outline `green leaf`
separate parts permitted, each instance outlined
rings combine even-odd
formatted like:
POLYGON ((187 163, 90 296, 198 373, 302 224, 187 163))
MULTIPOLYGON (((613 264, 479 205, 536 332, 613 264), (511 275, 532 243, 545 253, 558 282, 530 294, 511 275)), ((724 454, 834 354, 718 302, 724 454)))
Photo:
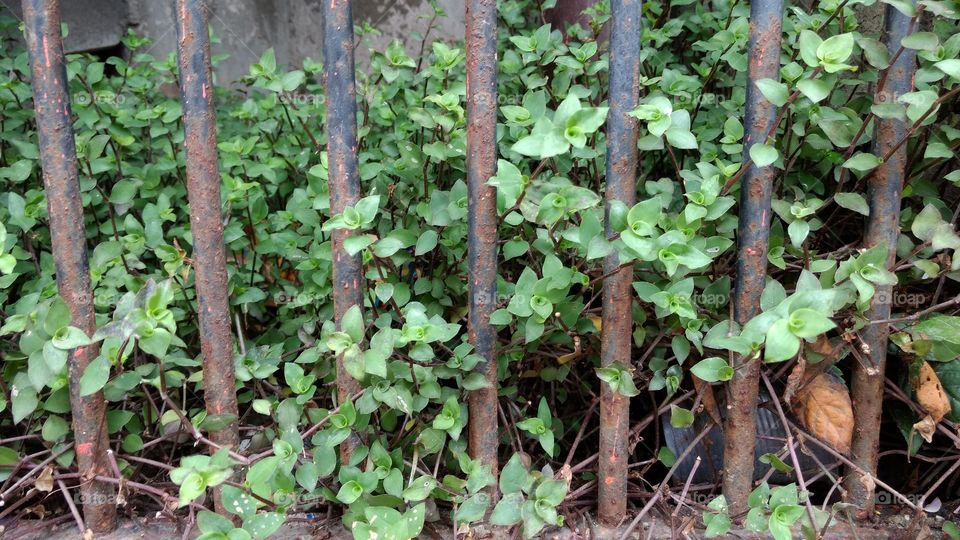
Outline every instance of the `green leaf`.
POLYGON ((364 491, 363 487, 355 480, 350 480, 342 485, 336 496, 337 500, 345 504, 351 504, 361 497, 364 491))
POLYGON ((519 454, 515 454, 504 467, 500 474, 499 484, 501 493, 505 496, 513 493, 517 493, 529 485, 529 474, 526 468, 521 461, 519 454))
POLYGON ((580 129, 583 133, 590 134, 598 130, 604 123, 606 119, 608 111, 608 107, 587 107, 575 112, 566 120, 566 128, 575 127, 580 129))
POLYGON ((12 393, 11 408, 14 423, 18 423, 22 420, 27 417, 35 411, 39 403, 36 391, 33 387, 27 386, 17 388, 17 393, 12 393))
POLYGON ((701 360, 691 368, 691 372, 703 381, 710 382, 727 381, 731 379, 733 374, 733 369, 724 359, 717 357, 712 357, 701 360))
POLYGON ((793 467, 783 462, 776 454, 771 453, 767 453, 760 456, 758 459, 761 463, 768 464, 776 470, 780 472, 788 474, 793 471, 793 467))
POLYGON ((857 193, 836 193, 833 198, 837 204, 842 207, 861 214, 865 216, 869 216, 869 206, 863 196, 857 193))
POLYGON ((960 528, 952 521, 945 521, 941 529, 949 536, 951 540, 960 540, 960 528))
POLYGON ((868 153, 859 152, 844 162, 843 167, 859 171, 864 172, 874 169, 881 164, 881 159, 872 154, 868 153))
POLYGON ((350 338, 354 344, 362 342, 364 335, 364 325, 363 316, 358 305, 352 305, 344 314, 341 321, 341 328, 350 338))
POLYGON ((206 481, 200 473, 196 472, 190 472, 183 480, 180 485, 179 494, 179 507, 185 506, 199 497, 205 492, 207 485, 206 481))
POLYGON ((278 512, 266 512, 259 513, 245 521, 244 525, 244 529, 249 531, 253 538, 258 539, 267 539, 274 535, 283 524, 285 520, 285 516, 278 512))
POLYGON ((692 426, 694 421, 694 414, 689 410, 675 405, 671 405, 671 416, 670 423, 675 428, 684 428, 692 426))
POLYGON ((715 514, 711 519, 704 532, 704 536, 707 538, 714 538, 726 535, 730 531, 732 524, 728 515, 724 514, 715 514))
POLYGON ((689 130, 672 127, 665 132, 668 143, 675 148, 682 149, 694 150, 698 148, 698 143, 696 137, 689 130))
POLYGON ((904 48, 909 49, 931 51, 935 51, 939 44, 939 39, 935 33, 931 32, 915 32, 905 37, 901 40, 901 44, 904 48))
POLYGON ((109 378, 111 367, 109 360, 105 356, 100 355, 89 364, 82 375, 80 381, 80 396, 87 396, 95 393, 101 390, 106 384, 109 378))
POLYGON ((71 316, 68 308, 65 302, 58 296, 51 303, 43 322, 44 331, 49 335, 54 335, 60 330, 69 325, 71 321, 71 316))
POLYGON ((50 415, 44 422, 41 433, 44 440, 50 442, 60 442, 71 430, 69 423, 65 421, 62 417, 55 415, 50 415))
POLYGON ((804 62, 810 67, 817 67, 820 62, 817 52, 823 41, 816 33, 810 30, 802 30, 798 39, 798 43, 800 51, 800 55, 804 62))
POLYGON ((562 133, 552 130, 544 133, 537 133, 529 135, 520 139, 511 147, 511 151, 527 156, 544 159, 566 153, 569 150, 570 144, 564 137, 562 133))
POLYGON ((960 59, 947 59, 935 63, 934 66, 955 80, 960 80, 960 59))
POLYGON ((478 493, 468 498, 458 506, 454 516, 454 520, 459 523, 472 523, 483 518, 489 505, 490 499, 485 493, 478 493))
POLYGON ((766 334, 764 360, 769 363, 784 361, 794 357, 799 350, 800 343, 800 339, 791 332, 788 319, 780 319, 770 326, 766 334))
POLYGON ((415 251, 415 255, 418 256, 422 255, 431 251, 437 246, 438 236, 437 232, 432 229, 427 229, 422 233, 417 241, 415 251))
POLYGON ((490 523, 494 525, 505 526, 514 525, 521 522, 521 505, 517 502, 515 498, 503 498, 496 506, 490 516, 490 523))
POLYGON ((65 350, 69 350, 90 345, 92 341, 81 329, 71 326, 67 326, 59 329, 53 336, 52 341, 55 347, 65 350))
POLYGON ((766 99, 772 104, 778 107, 785 105, 789 98, 789 91, 786 85, 780 82, 767 78, 757 80, 756 85, 766 99))
POLYGON ((852 53, 854 44, 854 37, 852 33, 846 33, 833 36, 823 41, 817 48, 816 55, 822 65, 825 67, 826 71, 832 73, 834 66, 839 65, 846 61, 852 53))
POLYGON ((437 485, 437 480, 430 476, 423 475, 414 479, 412 483, 403 491, 403 496, 404 500, 417 502, 426 499, 437 485))
POLYGON ((790 528, 795 521, 800 518, 804 511, 803 507, 798 505, 780 505, 773 509, 769 522, 769 530, 776 540, 788 540, 792 538, 790 528))
POLYGON ((761 143, 751 145, 749 152, 750 159, 751 159, 756 167, 760 168, 768 166, 776 162, 779 156, 777 149, 769 145, 761 143))
POLYGON ((789 317, 789 328, 792 333, 798 337, 808 339, 816 337, 836 327, 836 325, 831 319, 821 312, 813 309, 805 308, 801 308, 792 312, 789 317))
POLYGON ((817 103, 828 97, 832 89, 832 85, 821 79, 805 79, 797 82, 797 87, 803 95, 809 99, 812 103, 817 103))
POLYGON ((805 220, 797 219, 790 223, 788 227, 788 233, 791 243, 794 247, 799 249, 802 248, 803 244, 810 232, 810 225, 805 220))

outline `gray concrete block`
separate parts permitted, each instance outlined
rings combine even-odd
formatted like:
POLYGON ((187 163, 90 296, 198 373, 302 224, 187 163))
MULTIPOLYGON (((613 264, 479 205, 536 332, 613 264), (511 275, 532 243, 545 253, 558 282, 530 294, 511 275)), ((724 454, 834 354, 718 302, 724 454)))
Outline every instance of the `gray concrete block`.
MULTIPOLYGON (((229 84, 243 76, 269 47, 275 50, 278 64, 293 69, 302 65, 304 59, 321 60, 323 15, 321 0, 209 0, 210 24, 221 42, 212 46, 213 54, 228 54, 229 58, 217 65, 216 74, 219 84, 229 84)), ((63 19, 69 24, 70 32, 65 44, 68 53, 106 48, 117 45, 129 26, 154 42, 142 51, 161 59, 176 51, 175 0, 73 0, 62 3, 63 19)), ((356 22, 368 21, 382 33, 358 45, 356 53, 358 68, 362 69, 369 60, 369 47, 382 51, 396 38, 405 44, 408 54, 416 55, 421 41, 413 36, 426 31, 432 11, 429 0, 360 0, 354 2, 354 18, 356 22)), ((457 0, 438 0, 447 16, 436 20, 427 40, 462 41, 464 29, 464 2, 457 0)), ((19 0, 0 0, 0 7, 21 18, 19 0)))
MULTIPOLYGON (((61 20, 68 25, 69 32, 64 41, 65 52, 69 53, 115 47, 126 32, 129 18, 129 8, 127 0, 72 0, 68 2, 61 2, 61 20)), ((22 21, 22 7, 19 0, 0 0, 0 11, 4 11, 22 21)))

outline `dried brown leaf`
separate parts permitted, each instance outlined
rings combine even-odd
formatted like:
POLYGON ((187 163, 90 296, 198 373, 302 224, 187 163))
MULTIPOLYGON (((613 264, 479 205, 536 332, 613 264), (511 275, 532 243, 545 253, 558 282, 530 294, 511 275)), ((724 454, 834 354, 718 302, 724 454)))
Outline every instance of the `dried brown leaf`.
POLYGON ((853 433, 854 423, 851 399, 846 387, 829 375, 821 374, 804 387, 796 397, 796 412, 802 424, 811 434, 843 454, 849 453, 853 433))
POLYGON ((937 423, 929 414, 912 426, 915 431, 920 434, 923 439, 928 443, 932 442, 933 435, 936 430, 936 425, 937 423))
POLYGON ((924 362, 921 367, 916 384, 916 392, 918 403, 929 415, 932 419, 934 423, 938 423, 951 409, 951 405, 936 373, 928 363, 924 362))
POLYGON ((40 491, 45 492, 50 492, 53 488, 53 467, 48 465, 41 472, 38 476, 35 482, 35 488, 40 491))
POLYGON ((801 355, 795 365, 788 377, 786 387, 784 391, 784 401, 792 407, 794 399, 802 381, 805 376, 807 363, 803 355, 801 355))

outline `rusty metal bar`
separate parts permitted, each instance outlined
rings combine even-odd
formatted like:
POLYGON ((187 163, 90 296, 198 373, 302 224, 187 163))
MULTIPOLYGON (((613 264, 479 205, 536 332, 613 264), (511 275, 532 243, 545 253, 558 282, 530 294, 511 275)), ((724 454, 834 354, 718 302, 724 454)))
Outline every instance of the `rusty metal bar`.
MULTIPOLYGON (((765 283, 771 210, 772 183, 775 173, 774 166, 758 167, 751 165, 744 176, 741 187, 737 261, 734 303, 734 319, 742 325, 760 312, 760 299, 765 283)), ((727 415, 725 423, 724 479, 723 490, 733 516, 747 511, 747 499, 751 490, 755 462, 756 422, 760 367, 759 356, 735 358, 735 373, 728 386, 727 415)), ((745 124, 747 128, 743 161, 747 162, 749 148, 754 144, 765 143, 778 109, 765 98, 756 86, 756 82, 765 78, 779 80, 783 0, 757 0, 751 3, 749 34, 745 124)))
MULTIPOLYGON (((863 342, 870 349, 866 359, 876 363, 868 366, 859 361, 852 364, 852 395, 855 427, 851 447, 851 461, 871 475, 876 476, 878 461, 878 452, 889 328, 887 324, 868 324, 862 331, 863 342)), ((894 263, 899 232, 900 198, 905 176, 907 159, 907 145, 903 144, 877 168, 867 180, 867 191, 870 213, 864 237, 865 248, 885 243, 888 251, 887 264, 890 268, 894 263)), ((884 87, 879 89, 875 98, 877 102, 895 103, 900 96, 911 91, 916 67, 916 52, 905 48, 897 55, 902 39, 912 32, 913 19, 888 4, 886 11, 886 42, 892 58, 897 60, 890 66, 884 87)), ((845 485, 849 502, 857 506, 862 517, 872 516, 874 505, 874 483, 854 469, 848 468, 845 485)), ((877 118, 873 152, 879 156, 886 156, 907 133, 908 126, 904 120, 877 118)), ((871 304, 865 315, 868 320, 885 320, 890 318, 893 286, 889 285, 877 285, 871 304)))
MULTIPOLYGON (((361 191, 358 171, 357 148, 357 113, 354 66, 354 38, 351 0, 330 0, 325 4, 323 45, 324 81, 326 91, 327 111, 329 186, 332 214, 342 213, 345 207, 356 205, 361 191)), ((332 231, 334 317, 338 328, 344 315, 354 304, 363 308, 362 265, 360 253, 351 257, 344 248, 344 241, 352 232, 344 228, 332 231)), ((338 398, 341 403, 360 390, 359 383, 347 372, 341 355, 337 360, 337 379, 338 398)), ((346 462, 353 448, 359 441, 352 437, 341 446, 342 462, 346 462)))
MULTIPOLYGON (((96 329, 79 182, 67 76, 62 45, 60 8, 58 0, 22 0, 27 43, 32 73, 32 82, 44 186, 48 204, 49 224, 59 292, 71 312, 71 324, 92 337, 96 329)), ((75 447, 79 472, 83 479, 93 478, 97 475, 111 476, 107 453, 109 449, 105 418, 106 404, 102 391, 84 397, 80 397, 80 379, 89 363, 98 356, 98 347, 92 345, 71 350, 69 354, 68 373, 75 447)), ((116 527, 115 490, 108 482, 83 481, 80 490, 86 527, 97 534, 108 533, 116 527)))
MULTIPOLYGON (((177 0, 177 31, 181 97, 185 135, 186 172, 193 248, 193 256, 203 368, 204 396, 207 415, 233 418, 224 428, 210 432, 210 441, 221 447, 238 448, 238 410, 233 356, 234 346, 231 325, 220 189, 220 178, 216 141, 216 119, 214 111, 207 10, 204 0, 177 0)), ((215 506, 221 511, 219 491, 215 491, 215 506)))
POLYGON ((491 467, 491 471, 496 477, 498 469, 498 441, 496 329, 489 322, 496 303, 497 252, 496 244, 498 226, 495 189, 486 182, 496 174, 496 134, 497 112, 496 44, 497 16, 495 0, 468 0, 466 7, 466 34, 467 153, 468 211, 469 325, 470 340, 483 360, 476 369, 483 372, 490 384, 485 388, 471 392, 468 398, 469 414, 469 449, 472 457, 491 467))
MULTIPOLYGON (((639 96, 639 81, 641 14, 641 0, 611 0, 609 117, 607 121, 606 200, 606 234, 608 238, 614 236, 609 212, 613 202, 621 202, 629 208, 636 203, 636 184, 638 123, 627 114, 636 108, 639 96)), ((616 527, 623 521, 626 512, 629 421, 629 398, 615 391, 607 384, 601 384, 600 417, 598 520, 602 527, 616 527)), ((619 254, 615 251, 604 260, 604 274, 608 276, 603 282, 601 353, 601 365, 606 366, 616 363, 631 367, 632 329, 633 323, 631 314, 633 266, 629 265, 619 269, 619 254)))

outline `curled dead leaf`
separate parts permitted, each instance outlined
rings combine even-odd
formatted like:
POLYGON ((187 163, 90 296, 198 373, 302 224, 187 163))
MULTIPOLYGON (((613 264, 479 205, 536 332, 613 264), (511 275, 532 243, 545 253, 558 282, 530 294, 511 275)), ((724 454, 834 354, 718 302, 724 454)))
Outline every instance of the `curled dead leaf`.
POLYGON ((569 464, 564 464, 561 468, 557 475, 557 478, 562 481, 566 484, 568 491, 570 487, 572 480, 572 469, 569 464))
POLYGON ((48 465, 41 472, 38 476, 35 482, 35 488, 40 491, 45 492, 50 492, 53 488, 53 467, 48 465))
POLYGON ((839 347, 835 347, 825 335, 822 335, 813 343, 806 346, 816 353, 830 359, 835 359, 838 355, 839 351, 839 347))
POLYGON ((826 374, 821 374, 800 390, 796 397, 794 410, 800 421, 811 434, 840 452, 845 454, 849 452, 852 439, 854 424, 851 400, 847 388, 831 376, 826 374))
POLYGON ((798 359, 788 378, 783 397, 785 402, 792 407, 796 393, 800 386, 801 382, 805 376, 807 363, 804 356, 802 354, 798 359))
POLYGON ((928 443, 932 442, 933 435, 936 430, 936 425, 937 423, 929 414, 912 426, 915 431, 920 434, 923 439, 928 443))
POLYGON ((915 387, 918 403, 928 414, 932 419, 934 423, 938 423, 951 409, 951 405, 936 373, 928 363, 924 362, 921 367, 915 387))

